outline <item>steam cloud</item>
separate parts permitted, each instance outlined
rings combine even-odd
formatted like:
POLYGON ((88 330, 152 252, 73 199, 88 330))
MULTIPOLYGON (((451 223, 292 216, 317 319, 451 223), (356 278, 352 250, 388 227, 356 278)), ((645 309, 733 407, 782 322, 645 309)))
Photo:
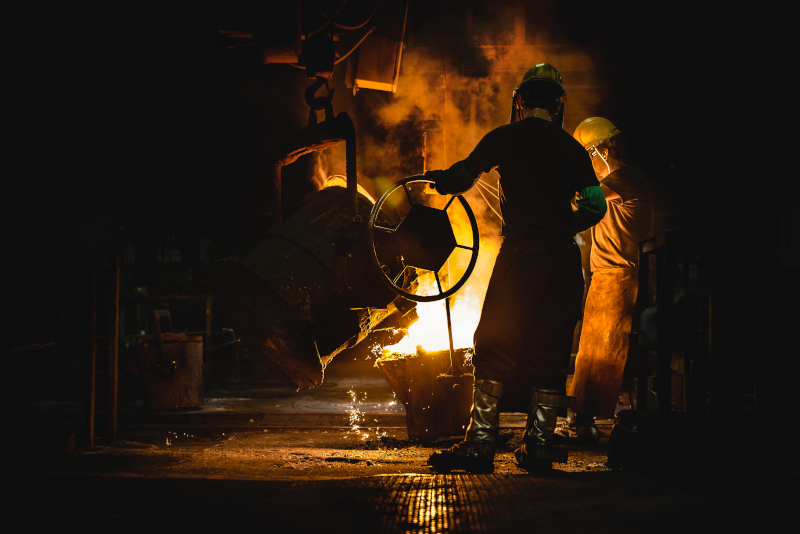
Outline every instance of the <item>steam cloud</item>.
MULTIPOLYGON (((359 182, 377 198, 390 184, 403 177, 423 173, 423 166, 430 170, 444 168, 466 157, 485 134, 509 121, 512 92, 528 68, 542 62, 551 63, 561 73, 567 93, 564 129, 571 133, 578 124, 597 110, 605 97, 601 71, 595 67, 596 58, 575 48, 549 44, 548 39, 557 39, 554 32, 525 37, 525 28, 513 15, 497 17, 474 32, 471 46, 451 47, 450 59, 446 66, 442 47, 409 46, 403 53, 397 94, 363 90, 354 97, 361 100, 355 111, 349 111, 356 124, 359 147, 359 182)), ((482 303, 491 270, 501 242, 500 235, 499 202, 488 190, 476 186, 466 196, 478 220, 481 236, 481 253, 472 279, 458 295, 468 295, 482 303)), ((319 154, 318 183, 330 174, 343 174, 344 164, 343 146, 319 154)), ((469 232, 469 224, 465 219, 453 221, 457 237, 469 232)), ((494 172, 481 177, 491 186, 496 186, 498 177, 494 172)))

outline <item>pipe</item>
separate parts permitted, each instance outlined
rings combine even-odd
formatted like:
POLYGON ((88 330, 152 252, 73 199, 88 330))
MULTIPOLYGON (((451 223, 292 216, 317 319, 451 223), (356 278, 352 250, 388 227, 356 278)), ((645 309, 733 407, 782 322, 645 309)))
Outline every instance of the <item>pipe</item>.
POLYGON ((328 27, 335 18, 338 13, 344 6, 347 2, 347 0, 343 0, 341 4, 336 8, 329 19, 318 4, 317 5, 318 9, 322 12, 325 19, 325 21, 322 26, 313 31, 308 33, 306 37, 313 35, 322 31, 328 27))
MULTIPOLYGON (((359 29, 366 25, 373 17, 375 13, 380 2, 380 0, 376 0, 375 5, 372 12, 366 20, 359 24, 354 26, 346 26, 337 22, 333 21, 334 26, 341 29, 348 30, 352 30, 359 29)), ((331 21, 327 17, 327 15, 318 3, 314 2, 318 10, 326 19, 326 23, 331 21)), ((344 4, 344 2, 340 8, 334 13, 334 17, 344 4)))
MULTIPOLYGON (((372 28, 365 33, 353 47, 342 56, 334 61, 334 66, 340 63, 349 57, 363 42, 369 35, 377 29, 377 26, 373 26, 372 28)), ((304 69, 307 68, 303 65, 292 63, 287 63, 297 68, 304 69)))
POLYGON ((378 26, 374 26, 364 34, 361 38, 351 49, 338 59, 334 61, 334 65, 338 64, 344 60, 361 45, 361 44, 378 26))
POLYGON ((354 124, 347 113, 343 112, 336 117, 340 131, 345 139, 346 157, 347 194, 347 207, 349 212, 354 218, 358 216, 357 209, 357 148, 354 124))

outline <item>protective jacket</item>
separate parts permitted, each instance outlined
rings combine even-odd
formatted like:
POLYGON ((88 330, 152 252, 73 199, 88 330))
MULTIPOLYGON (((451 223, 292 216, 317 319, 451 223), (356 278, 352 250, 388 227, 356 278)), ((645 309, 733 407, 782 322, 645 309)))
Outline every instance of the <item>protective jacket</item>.
POLYGON ((460 194, 471 188, 482 173, 496 169, 501 178, 501 206, 503 217, 503 236, 522 241, 572 242, 573 236, 601 221, 607 209, 604 198, 587 153, 572 137, 556 125, 540 118, 530 117, 521 121, 500 127, 488 133, 479 143, 466 160, 458 162, 448 169, 428 174, 435 179, 437 191, 444 194, 460 194), (573 210, 571 203, 575 197, 578 210, 573 210))

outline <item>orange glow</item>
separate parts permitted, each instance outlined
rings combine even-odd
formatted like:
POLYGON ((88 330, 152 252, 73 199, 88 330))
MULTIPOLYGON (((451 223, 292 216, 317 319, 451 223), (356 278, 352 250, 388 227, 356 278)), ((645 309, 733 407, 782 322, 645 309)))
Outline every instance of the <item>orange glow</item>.
MULTIPOLYGON (((346 176, 342 175, 333 175, 326 178, 322 178, 323 188, 334 187, 338 187, 347 188, 347 180, 346 176)), ((365 188, 364 188, 358 183, 357 188, 358 193, 364 196, 373 204, 375 203, 375 199, 369 194, 365 188)))
MULTIPOLYGON (((453 349, 473 347, 473 335, 478 324, 485 295, 491 273, 499 248, 499 239, 486 238, 481 240, 477 264, 469 280, 451 299, 451 320, 453 331, 453 349)), ((409 328, 409 334, 395 345, 382 347, 383 356, 394 353, 407 355, 416 354, 416 347, 421 346, 427 351, 448 350, 449 346, 445 301, 441 301, 417 303, 417 313, 420 319, 409 328)), ((439 274, 445 290, 453 283, 460 279, 469 261, 471 252, 456 248, 439 274)), ((464 209, 451 207, 448 211, 457 242, 464 245, 471 245, 472 240, 471 228, 464 209)), ((422 295, 434 295, 439 293, 434 274, 428 271, 419 271, 419 286, 415 294, 422 295)), ((445 202, 448 197, 440 197, 445 202)))

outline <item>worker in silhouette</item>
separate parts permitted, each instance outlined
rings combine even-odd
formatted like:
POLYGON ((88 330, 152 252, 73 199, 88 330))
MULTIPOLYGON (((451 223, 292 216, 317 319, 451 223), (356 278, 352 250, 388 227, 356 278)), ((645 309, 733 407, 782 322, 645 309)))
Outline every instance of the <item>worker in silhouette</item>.
POLYGON ((580 251, 573 236, 602 220, 607 207, 587 151, 562 128, 566 95, 559 72, 546 62, 528 69, 513 96, 511 123, 495 129, 484 136, 469 156, 446 170, 426 172, 440 194, 460 194, 471 188, 483 173, 496 169, 500 176, 500 196, 503 224, 503 243, 494 266, 479 323, 475 333, 475 381, 471 418, 464 441, 431 456, 428 463, 436 471, 464 470, 475 473, 492 473, 499 426, 498 404, 504 395, 523 399, 528 418, 522 446, 514 452, 518 464, 525 469, 549 468, 567 454, 553 447, 558 408, 568 406, 565 387, 574 331, 579 315, 584 286, 580 251))

